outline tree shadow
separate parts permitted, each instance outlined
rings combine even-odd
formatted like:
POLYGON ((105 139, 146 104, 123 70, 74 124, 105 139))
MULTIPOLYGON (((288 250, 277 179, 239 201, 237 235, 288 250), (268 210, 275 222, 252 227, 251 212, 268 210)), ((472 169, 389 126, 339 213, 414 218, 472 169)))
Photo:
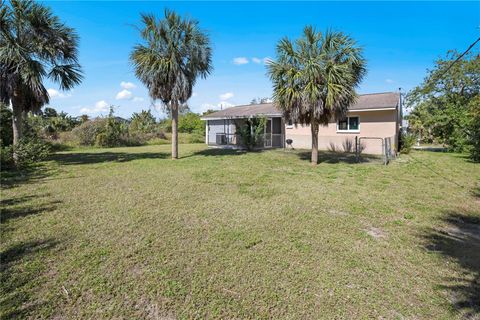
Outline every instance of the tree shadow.
POLYGON ((28 314, 32 314, 38 304, 31 300, 31 296, 42 271, 31 267, 26 269, 21 266, 26 262, 47 251, 54 249, 60 243, 56 240, 48 239, 46 240, 40 240, 25 242, 13 245, 0 252, 0 286, 2 291, 2 295, 0 299, 0 306, 2 319, 13 319, 24 318, 28 314))
POLYGON ((1 187, 5 189, 15 187, 24 184, 33 183, 46 177, 51 175, 52 171, 48 169, 45 165, 38 164, 26 168, 20 169, 16 169, 2 170, 0 175, 0 179, 1 187))
MULTIPOLYGON (((243 155, 247 153, 247 151, 240 149, 234 149, 214 148, 210 148, 206 149, 194 152, 190 155, 188 155, 181 158, 187 158, 195 156, 230 156, 243 155)), ((254 151, 248 151, 251 152, 262 152, 262 150, 256 150, 254 151)))
POLYGON ((480 315, 480 216, 476 213, 470 213, 446 212, 446 215, 441 219, 445 226, 440 229, 431 229, 423 236, 427 241, 426 250, 438 253, 448 258, 454 259, 463 269, 461 276, 453 276, 445 278, 445 283, 442 287, 449 291, 452 306, 466 318, 474 318, 480 315))
POLYGON ((473 196, 479 198, 480 200, 480 186, 476 188, 475 187, 472 191, 472 194, 473 196))
POLYGON ((66 153, 56 154, 51 157, 51 159, 63 165, 72 165, 91 164, 109 162, 126 162, 135 160, 146 159, 164 159, 169 158, 170 154, 161 152, 159 153, 136 153, 114 152, 100 152, 98 153, 66 153))
MULTIPOLYGON (((10 220, 19 218, 33 215, 54 210, 61 201, 51 201, 47 203, 39 205, 31 206, 33 205, 23 206, 19 206, 15 201, 22 201, 15 199, 8 199, 4 201, 11 201, 15 204, 5 205, 4 204, 2 199, 0 220, 0 224, 5 224, 10 220)), ((28 198, 27 196, 23 198, 28 198)), ((23 201, 27 201, 26 199, 23 201)))
MULTIPOLYGON (((345 163, 349 164, 364 163, 376 162, 377 163, 383 163, 383 159, 381 156, 362 154, 357 161, 356 155, 353 153, 346 153, 334 152, 320 151, 319 149, 318 158, 318 163, 326 163, 330 164, 345 163)), ((311 161, 311 151, 302 151, 296 153, 298 157, 302 160, 307 161, 311 161)))

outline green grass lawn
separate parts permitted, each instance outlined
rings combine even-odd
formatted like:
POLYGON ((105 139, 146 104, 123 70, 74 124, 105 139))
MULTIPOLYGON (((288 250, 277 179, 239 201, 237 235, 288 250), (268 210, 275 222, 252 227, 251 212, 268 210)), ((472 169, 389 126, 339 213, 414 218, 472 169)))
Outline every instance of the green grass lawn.
POLYGON ((480 165, 469 162, 464 155, 415 151, 383 167, 378 161, 355 164, 350 157, 321 153, 321 164, 312 168, 305 152, 276 150, 252 153, 207 149, 202 145, 180 145, 180 160, 169 160, 170 145, 129 148, 75 150, 56 155, 36 170, 20 174, 2 173, 1 310, 0 318, 48 318, 59 319, 208 318, 241 319, 249 318, 316 319, 320 318, 445 319, 480 316, 480 165))

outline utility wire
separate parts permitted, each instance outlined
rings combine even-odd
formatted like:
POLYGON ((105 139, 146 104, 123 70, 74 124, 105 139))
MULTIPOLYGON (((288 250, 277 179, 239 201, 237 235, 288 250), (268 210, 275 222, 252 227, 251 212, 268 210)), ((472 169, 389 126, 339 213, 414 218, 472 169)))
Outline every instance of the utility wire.
MULTIPOLYGON (((453 61, 441 75, 437 77, 437 80, 443 77, 452 67, 455 63, 456 63, 465 55, 480 41, 480 36, 478 39, 469 46, 465 52, 464 52, 453 61)), ((433 80, 429 83, 433 84, 433 80)))

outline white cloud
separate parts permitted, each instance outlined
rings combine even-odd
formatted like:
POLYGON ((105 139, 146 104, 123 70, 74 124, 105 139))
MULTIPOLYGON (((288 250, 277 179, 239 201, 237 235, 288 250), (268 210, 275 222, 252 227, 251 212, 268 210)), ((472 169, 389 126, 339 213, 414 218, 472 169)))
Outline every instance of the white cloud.
POLYGON ((245 57, 237 57, 233 59, 233 63, 236 65, 240 65, 247 64, 249 63, 248 59, 245 57))
POLYGON ((231 92, 227 92, 227 93, 222 94, 219 96, 220 100, 227 100, 233 97, 235 95, 231 92))
POLYGON ((102 100, 98 101, 95 105, 95 110, 101 111, 105 111, 108 110, 109 105, 105 100, 102 100))
POLYGON ((117 93, 116 98, 118 100, 127 100, 132 98, 132 92, 129 91, 125 89, 117 93))
POLYGON ((193 92, 192 95, 192 97, 195 97, 199 95, 195 92, 193 92))
POLYGON ((50 98, 66 98, 71 96, 71 94, 66 94, 59 91, 55 89, 51 88, 49 88, 48 90, 47 88, 48 95, 49 93, 50 98))
POLYGON ((135 97, 131 100, 134 102, 143 102, 145 99, 142 97, 135 97))
POLYGON ((217 104, 203 103, 200 107, 198 111, 196 107, 193 111, 197 112, 202 113, 208 110, 217 110, 229 108, 234 106, 235 105, 231 103, 226 101, 221 101, 217 104))
POLYGON ((232 104, 226 101, 221 101, 218 105, 219 107, 223 109, 227 108, 232 107, 235 105, 233 104, 232 104))
POLYGON ((136 85, 134 83, 130 82, 121 81, 120 86, 124 89, 132 89, 136 88, 136 85))
POLYGON ((390 84, 396 82, 394 80, 390 79, 386 79, 385 82, 390 84))
POLYGON ((96 102, 94 107, 93 108, 89 108, 85 107, 81 108, 80 111, 81 113, 85 113, 89 114, 103 112, 108 111, 109 105, 105 100, 101 100, 96 102))
POLYGON ((251 60, 253 63, 260 64, 266 64, 270 61, 273 60, 269 57, 260 58, 256 57, 252 57, 251 60))

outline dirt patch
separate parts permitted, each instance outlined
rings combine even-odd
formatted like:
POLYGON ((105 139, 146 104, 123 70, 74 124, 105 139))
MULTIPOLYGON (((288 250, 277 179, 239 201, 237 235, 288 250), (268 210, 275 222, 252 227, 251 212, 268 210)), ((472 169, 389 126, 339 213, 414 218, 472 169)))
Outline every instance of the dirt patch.
POLYGON ((351 215, 347 212, 339 210, 331 209, 332 210, 328 210, 328 214, 335 216, 346 216, 351 215))
POLYGON ((377 240, 385 239, 387 238, 387 234, 382 230, 379 228, 374 227, 370 227, 366 229, 364 229, 365 232, 373 238, 377 240))

